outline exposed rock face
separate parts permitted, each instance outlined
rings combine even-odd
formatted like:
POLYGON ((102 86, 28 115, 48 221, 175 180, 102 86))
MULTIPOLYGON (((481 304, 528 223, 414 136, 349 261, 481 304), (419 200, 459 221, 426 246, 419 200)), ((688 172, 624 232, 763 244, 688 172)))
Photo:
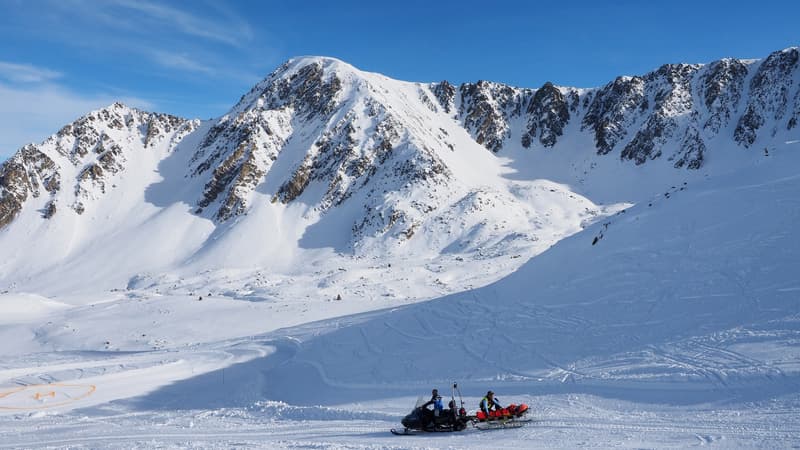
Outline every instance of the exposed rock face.
POLYGON ((34 145, 26 145, 13 157, 0 166, 0 229, 8 224, 18 215, 29 196, 38 197, 44 192, 52 195, 60 189, 61 178, 52 159, 42 152, 34 145))
POLYGON ((474 137, 476 141, 495 153, 501 150, 505 140, 510 137, 510 119, 519 116, 522 111, 523 96, 531 91, 517 89, 505 85, 484 81, 480 81, 474 84, 464 84, 460 86, 461 104, 459 114, 465 127, 474 137))
POLYGON ((644 91, 645 83, 641 77, 619 77, 601 89, 595 94, 587 112, 582 121, 582 129, 588 129, 593 130, 597 153, 603 155, 612 151, 617 143, 626 137, 630 126, 635 119, 649 107, 649 103, 644 91))
POLYGON ((537 90, 528 106, 526 112, 528 116, 527 130, 522 138, 522 144, 525 148, 529 148, 535 139, 545 147, 551 147, 555 145, 558 137, 563 135, 564 129, 570 118, 569 109, 566 99, 562 92, 551 83, 547 82, 541 88, 537 90))
POLYGON ((456 87, 445 80, 439 83, 432 85, 431 89, 444 111, 449 114, 455 110, 455 105, 456 87))
POLYGON ((709 117, 704 124, 703 128, 714 134, 719 133, 722 127, 726 126, 737 111, 743 91, 744 81, 747 75, 748 70, 746 65, 739 60, 724 59, 708 65, 707 69, 700 78, 702 89, 701 96, 709 117))
POLYGON ((694 127, 689 127, 681 143, 680 149, 677 155, 677 159, 674 164, 675 168, 699 169, 703 163, 706 151, 706 146, 700 135, 698 129, 694 127))
POLYGON ((797 127, 800 120, 800 86, 799 86, 796 94, 793 101, 794 105, 794 112, 791 117, 787 123, 787 129, 790 130, 797 127))
POLYGON ((790 109, 789 101, 793 90, 798 89, 794 85, 795 72, 797 71, 800 52, 797 47, 781 51, 774 52, 760 64, 749 85, 750 90, 746 110, 738 122, 734 136, 736 141, 746 147, 752 145, 756 139, 760 128, 769 121, 773 121, 777 124, 770 130, 765 131, 773 136, 776 132, 779 124, 788 117, 786 124, 794 117, 792 110, 796 113, 797 105, 790 109))
POLYGON ((693 107, 691 85, 692 76, 700 67, 689 65, 665 65, 655 72, 647 75, 644 79, 645 90, 653 94, 652 101, 653 107, 644 124, 638 131, 634 137, 624 148, 621 153, 621 158, 633 160, 637 164, 642 164, 648 159, 654 159, 660 156, 667 142, 672 139, 679 130, 678 118, 691 113, 693 107))
POLYGON ((240 114, 233 120, 224 118, 210 130, 197 156, 203 155, 205 151, 211 150, 211 154, 194 168, 193 175, 199 176, 213 167, 212 176, 206 184, 202 198, 198 202, 198 213, 223 196, 214 215, 220 221, 245 212, 249 195, 262 180, 271 163, 276 159, 291 130, 289 114, 285 111, 271 111, 251 110, 240 114))

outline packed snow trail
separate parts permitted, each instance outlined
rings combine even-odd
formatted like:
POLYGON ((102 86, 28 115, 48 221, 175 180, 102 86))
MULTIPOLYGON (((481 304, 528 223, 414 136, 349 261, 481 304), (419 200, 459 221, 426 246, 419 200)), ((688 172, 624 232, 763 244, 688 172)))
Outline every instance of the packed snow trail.
MULTIPOLYGON (((714 444, 730 447, 755 448, 790 447, 800 435, 800 421, 795 413, 800 399, 795 395, 763 403, 747 404, 747 411, 711 404, 680 408, 622 402, 585 395, 544 395, 530 398, 536 402, 538 419, 523 428, 482 432, 471 428, 459 433, 438 433, 404 437, 392 436, 387 429, 397 425, 401 412, 374 404, 349 405, 338 408, 300 408, 273 402, 258 402, 247 408, 155 412, 151 411, 133 412, 122 410, 115 403, 102 408, 76 411, 62 415, 43 415, 20 417, 16 421, 0 423, 4 438, 0 448, 39 447, 102 448, 224 448, 246 446, 280 448, 331 448, 354 449, 402 448, 485 448, 487 438, 496 446, 523 445, 527 448, 607 448, 612 445, 627 448, 670 448, 714 444)), ((466 400, 477 402, 477 398, 470 397, 466 400)))

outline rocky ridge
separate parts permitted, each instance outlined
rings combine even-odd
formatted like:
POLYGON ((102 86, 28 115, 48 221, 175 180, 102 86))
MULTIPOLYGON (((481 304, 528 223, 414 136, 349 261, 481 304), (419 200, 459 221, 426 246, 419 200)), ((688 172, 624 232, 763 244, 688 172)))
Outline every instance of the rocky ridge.
MULTIPOLYGON (((616 157, 637 165, 666 163, 684 171, 703 168, 708 154, 722 141, 744 149, 797 135, 800 116, 800 69, 798 48, 788 48, 757 61, 725 59, 708 64, 667 64, 646 75, 619 77, 601 88, 580 89, 557 86, 549 82, 537 89, 518 88, 486 81, 455 86, 446 81, 427 85, 397 82, 375 74, 367 74, 332 58, 299 58, 286 62, 250 91, 225 115, 211 122, 204 130, 184 176, 202 181, 204 188, 195 205, 195 212, 221 223, 249 211, 257 188, 264 185, 274 203, 284 204, 303 200, 321 214, 355 196, 362 196, 363 214, 353 225, 355 235, 375 235, 393 230, 396 235, 411 236, 424 216, 440 207, 436 187, 453 184, 453 174, 440 155, 456 151, 453 136, 440 124, 450 120, 466 131, 476 143, 499 155, 516 152, 559 151, 568 132, 591 136, 596 157, 616 157), (402 208, 385 202, 386 193, 414 189, 428 192, 427 199, 402 208), (412 85, 416 93, 405 95, 412 85)), ((79 215, 86 207, 86 202, 103 195, 136 152, 162 145, 171 148, 197 129, 201 123, 163 114, 146 113, 117 104, 90 114, 69 125, 40 145, 27 145, 0 167, 0 228, 10 223, 30 198, 49 197, 41 215, 53 217, 62 203, 79 215)))
MULTIPOLYGON (((564 131, 572 121, 580 122, 581 131, 592 133, 596 154, 601 155, 614 154, 637 165, 664 157, 677 168, 697 169, 702 167, 710 143, 718 139, 728 140, 743 148, 751 147, 759 137, 767 144, 782 130, 792 130, 797 127, 800 93, 798 47, 775 52, 761 61, 725 59, 708 64, 667 64, 645 75, 619 77, 601 88, 580 90, 555 86, 549 82, 536 90, 517 88, 490 82, 466 83, 458 89, 459 97, 453 94, 438 96, 439 101, 460 104, 458 119, 477 141, 495 153, 518 148, 557 148, 564 131), (769 130, 762 129, 766 124, 771 124, 769 130)), ((432 89, 443 92, 447 83, 438 83, 432 89)))
POLYGON ((30 144, 25 146, 0 167, 0 227, 7 225, 18 215, 27 201, 47 196, 47 201, 41 213, 44 218, 52 218, 60 209, 57 205, 62 204, 75 213, 81 214, 85 211, 86 203, 103 195, 113 184, 116 175, 126 170, 128 158, 135 158, 136 152, 147 151, 159 146, 173 147, 197 127, 199 121, 191 121, 166 114, 148 113, 116 103, 106 108, 92 112, 68 125, 39 145, 30 144))

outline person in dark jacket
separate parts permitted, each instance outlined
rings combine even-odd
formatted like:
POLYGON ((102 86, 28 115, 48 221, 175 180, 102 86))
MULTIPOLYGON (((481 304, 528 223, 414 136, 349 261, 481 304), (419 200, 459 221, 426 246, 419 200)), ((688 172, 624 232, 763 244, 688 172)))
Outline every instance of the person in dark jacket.
POLYGON ((438 389, 433 389, 431 399, 427 402, 422 405, 421 406, 426 422, 430 427, 434 427, 434 418, 440 415, 443 409, 442 399, 438 392, 438 389), (433 406, 433 409, 428 409, 429 406, 433 406))
POLYGON ((441 412, 443 409, 442 398, 439 394, 437 389, 433 389, 431 399, 427 402, 422 405, 423 410, 428 408, 426 407, 433 405, 433 412, 441 412))

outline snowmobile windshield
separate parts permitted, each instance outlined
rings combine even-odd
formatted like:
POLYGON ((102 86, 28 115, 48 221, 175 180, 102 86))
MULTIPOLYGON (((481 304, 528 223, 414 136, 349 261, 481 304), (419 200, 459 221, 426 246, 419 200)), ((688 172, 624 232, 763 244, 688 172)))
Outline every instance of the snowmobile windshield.
POLYGON ((415 407, 416 408, 420 407, 426 403, 427 401, 424 396, 419 396, 416 402, 415 407))

